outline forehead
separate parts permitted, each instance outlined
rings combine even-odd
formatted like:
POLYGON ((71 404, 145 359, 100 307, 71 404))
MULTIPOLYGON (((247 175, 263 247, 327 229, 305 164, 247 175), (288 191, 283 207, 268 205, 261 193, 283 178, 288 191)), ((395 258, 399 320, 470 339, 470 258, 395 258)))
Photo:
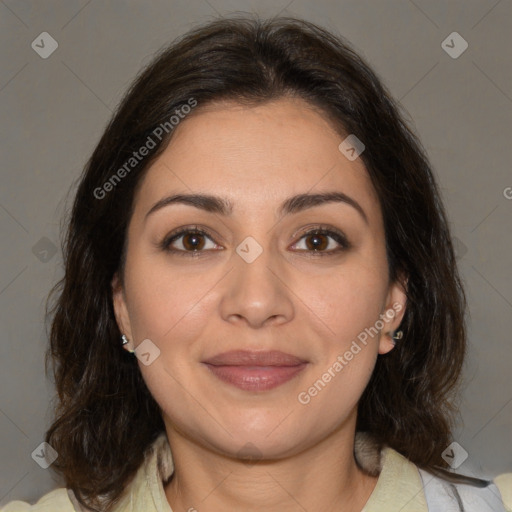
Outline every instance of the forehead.
POLYGON ((378 213, 377 198, 365 167, 360 157, 351 162, 337 148, 347 135, 340 133, 322 112, 303 100, 295 98, 284 98, 255 106, 246 106, 231 102, 216 103, 198 107, 176 127, 168 146, 146 172, 136 198, 136 210, 149 209, 153 203, 168 193, 183 193, 202 192, 229 198, 234 206, 234 213, 253 207, 257 209, 279 203, 288 197, 295 194, 337 190, 356 197, 358 202, 363 203, 370 216, 378 213))

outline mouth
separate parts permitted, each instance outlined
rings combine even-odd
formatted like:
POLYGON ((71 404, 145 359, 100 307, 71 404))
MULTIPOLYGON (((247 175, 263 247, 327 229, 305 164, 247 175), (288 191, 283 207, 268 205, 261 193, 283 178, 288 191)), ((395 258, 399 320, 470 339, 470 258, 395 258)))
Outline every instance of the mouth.
POLYGON ((307 367, 308 361, 295 356, 278 351, 255 352, 238 350, 219 354, 202 362, 215 377, 242 390, 253 391, 266 391, 277 387, 289 381, 307 367))

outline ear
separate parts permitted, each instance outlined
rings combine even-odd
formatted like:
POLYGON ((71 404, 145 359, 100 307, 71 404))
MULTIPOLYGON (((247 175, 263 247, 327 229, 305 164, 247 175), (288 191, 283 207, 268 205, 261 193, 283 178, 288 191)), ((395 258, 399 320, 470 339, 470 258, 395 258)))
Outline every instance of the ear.
POLYGON ((129 351, 134 351, 134 342, 129 317, 124 290, 124 288, 119 277, 118 273, 116 273, 111 281, 113 302, 113 306, 117 324, 121 333, 125 335, 130 342, 122 347, 129 351))
POLYGON ((406 296, 407 278, 402 279, 397 279, 397 281, 391 284, 388 293, 385 307, 381 314, 381 318, 384 323, 379 342, 379 354, 385 354, 391 351, 395 346, 395 341, 392 337, 402 321, 406 308, 407 294, 406 296))

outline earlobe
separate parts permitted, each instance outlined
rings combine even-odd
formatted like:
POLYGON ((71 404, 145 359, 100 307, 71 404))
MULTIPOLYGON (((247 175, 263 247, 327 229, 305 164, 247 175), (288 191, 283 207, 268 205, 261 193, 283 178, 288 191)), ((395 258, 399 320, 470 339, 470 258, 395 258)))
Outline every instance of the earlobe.
POLYGON ((403 331, 398 329, 403 319, 406 309, 407 296, 405 287, 407 282, 407 279, 399 279, 391 285, 388 295, 385 312, 386 316, 389 320, 382 331, 379 343, 379 354, 385 354, 391 351, 402 339, 404 335, 403 331))
POLYGON ((383 333, 379 341, 379 348, 378 353, 382 355, 386 354, 392 350, 395 346, 396 345, 392 342, 392 338, 386 333, 383 333))
POLYGON ((379 354, 385 354, 389 352, 394 349, 397 344, 403 337, 403 333, 402 329, 397 331, 393 331, 384 333, 380 340, 379 345, 379 354))
POLYGON ((134 353, 135 351, 133 344, 130 340, 127 339, 126 335, 123 334, 121 337, 121 343, 124 349, 131 353, 134 353))
MULTIPOLYGON (((124 290, 117 273, 116 273, 111 281, 112 293, 113 307, 117 325, 122 335, 129 340, 132 340, 132 336, 128 312, 125 299, 124 290)), ((131 341, 127 343, 123 343, 123 348, 129 351, 133 349, 131 341)))

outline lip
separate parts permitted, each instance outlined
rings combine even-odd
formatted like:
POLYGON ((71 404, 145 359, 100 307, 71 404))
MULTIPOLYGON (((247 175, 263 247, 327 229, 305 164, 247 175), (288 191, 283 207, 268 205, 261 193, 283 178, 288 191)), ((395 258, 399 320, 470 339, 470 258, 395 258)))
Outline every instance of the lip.
POLYGON ((278 351, 272 351, 258 352, 238 350, 218 354, 203 362, 211 373, 221 380, 244 390, 251 391, 263 391, 275 388, 289 381, 307 367, 308 361, 292 355, 278 351))
POLYGON ((284 352, 278 351, 259 351, 236 350, 218 354, 202 362, 212 365, 221 366, 296 366, 303 363, 307 363, 308 361, 284 352))

